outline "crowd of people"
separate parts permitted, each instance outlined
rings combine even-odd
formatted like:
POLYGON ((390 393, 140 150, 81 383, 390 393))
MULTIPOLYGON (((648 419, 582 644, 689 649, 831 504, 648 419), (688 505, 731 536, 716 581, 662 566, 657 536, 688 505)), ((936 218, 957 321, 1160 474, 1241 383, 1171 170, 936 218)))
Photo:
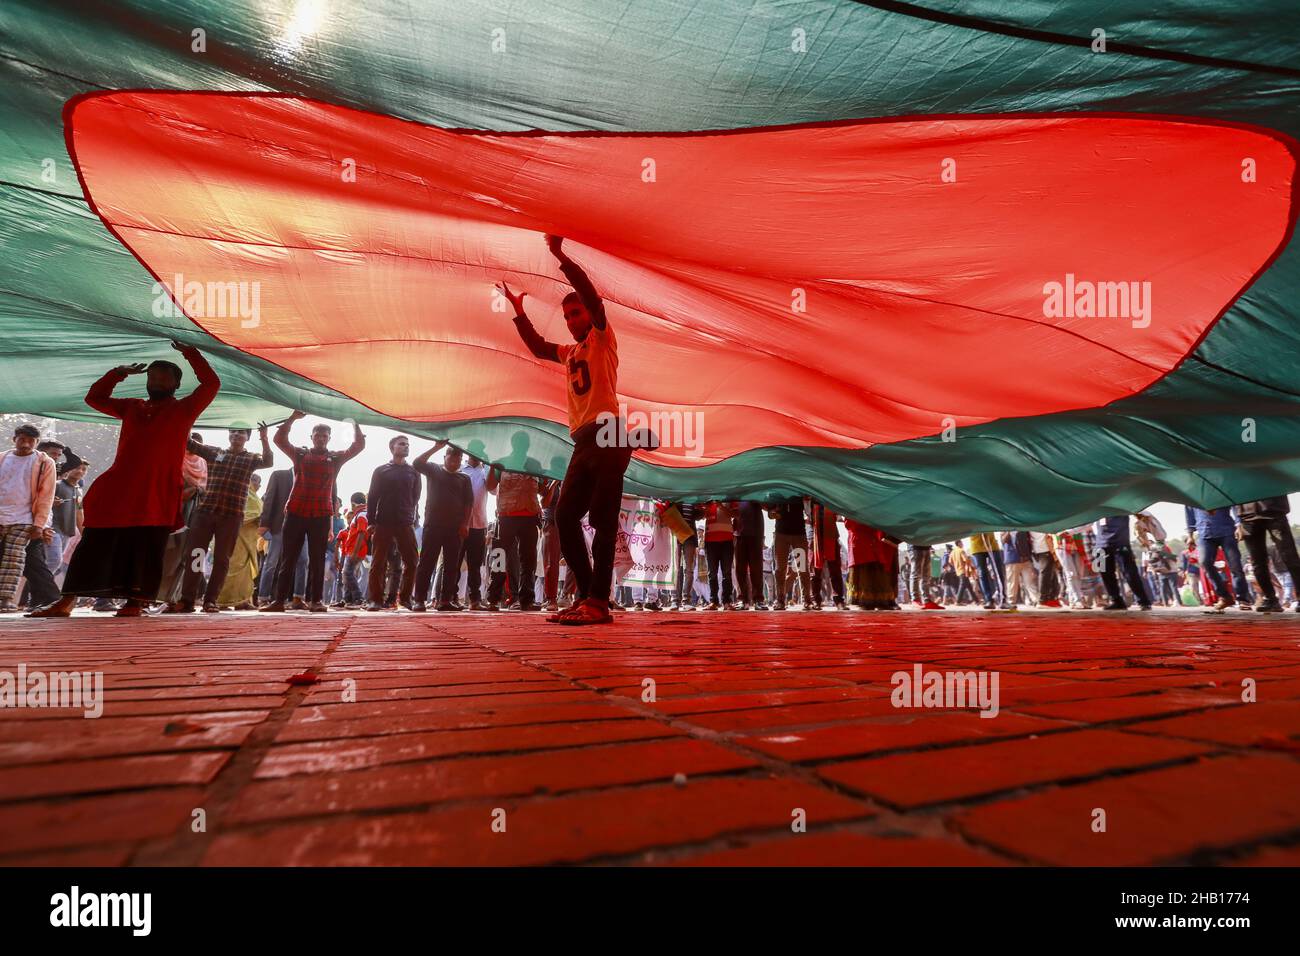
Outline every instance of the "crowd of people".
POLYGON ((28 607, 30 617, 68 617, 79 602, 122 616, 242 610, 327 612, 331 606, 376 611, 543 610, 558 624, 607 624, 617 608, 749 610, 821 609, 895 610, 907 602, 929 611, 968 603, 999 611, 1023 606, 1149 610, 1155 604, 1278 611, 1295 600, 1300 566, 1284 496, 1212 510, 1187 507, 1187 548, 1175 555, 1159 522, 1149 513, 1105 517, 1091 525, 1050 533, 1023 530, 980 533, 942 546, 906 543, 810 500, 659 502, 660 519, 676 536, 672 587, 615 587, 614 568, 624 474, 635 443, 602 441, 609 416, 617 416, 617 341, 592 282, 564 251, 562 237, 547 236, 548 247, 573 288, 561 306, 573 344, 548 343, 534 329, 523 307, 524 293, 497 287, 514 308, 517 333, 534 357, 564 366, 573 453, 563 480, 550 480, 488 463, 443 440, 414 457, 406 435, 388 441, 389 460, 374 470, 367 490, 351 493, 345 511, 337 491, 339 469, 366 447, 359 425, 346 449, 331 448, 331 426, 317 423, 304 446, 293 443, 297 410, 270 435, 265 422, 257 427, 259 450, 250 450, 253 428, 230 428, 224 448, 206 443, 193 425, 218 392, 221 381, 197 348, 173 343, 199 381, 193 393, 178 399, 184 371, 171 361, 119 366, 98 379, 86 395, 87 406, 122 423, 113 464, 85 488, 88 465, 75 452, 26 423, 15 430, 12 449, 0 453, 0 612, 28 607), (137 373, 145 375, 146 399, 113 397, 115 386, 137 373))

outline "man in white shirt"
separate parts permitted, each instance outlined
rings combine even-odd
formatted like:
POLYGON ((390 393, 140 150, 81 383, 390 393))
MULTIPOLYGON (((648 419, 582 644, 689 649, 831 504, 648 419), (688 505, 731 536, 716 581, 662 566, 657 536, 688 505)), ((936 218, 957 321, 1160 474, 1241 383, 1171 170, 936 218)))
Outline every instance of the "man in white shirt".
POLYGON ((54 493, 56 467, 53 460, 35 449, 40 433, 34 425, 22 424, 16 428, 13 438, 13 448, 0 454, 0 611, 16 611, 17 590, 27 556, 27 545, 33 537, 53 538, 49 525, 54 493))
POLYGON ((468 533, 462 545, 461 562, 467 566, 467 593, 470 610, 485 610, 482 601, 482 572, 484 564, 486 547, 487 511, 486 505, 487 495, 488 467, 478 458, 468 454, 466 466, 460 471, 470 479, 474 497, 470 515, 468 533))
POLYGON ((1039 607, 1061 608, 1060 593, 1060 581, 1053 552, 1053 543, 1050 535, 1042 532, 1030 532, 1032 544, 1032 561, 1038 577, 1039 607))

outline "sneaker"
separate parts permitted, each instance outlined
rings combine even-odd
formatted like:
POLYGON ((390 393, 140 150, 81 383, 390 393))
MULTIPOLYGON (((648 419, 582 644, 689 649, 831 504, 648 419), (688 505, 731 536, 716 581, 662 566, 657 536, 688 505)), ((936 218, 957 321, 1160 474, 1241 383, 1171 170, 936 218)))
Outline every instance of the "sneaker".
POLYGON ((313 601, 308 606, 308 610, 312 613, 327 613, 328 609, 326 605, 320 601, 313 601))
POLYGON ((638 611, 645 611, 645 606, 642 601, 638 601, 634 603, 633 610, 638 611))
POLYGON ((284 601, 273 601, 262 606, 258 610, 261 612, 282 613, 286 611, 286 607, 284 601))
POLYGON ((1254 606, 1254 610, 1261 613, 1276 613, 1284 611, 1281 605, 1277 600, 1270 601, 1266 600, 1261 600, 1254 606))
POLYGON ((469 610, 474 611, 481 611, 485 610, 485 606, 477 599, 471 599, 469 606, 469 610))
POLYGON ((983 605, 983 609, 988 610, 996 610, 997 606, 994 602, 990 601, 986 601, 983 605))
POLYGON ((437 612, 456 612, 464 609, 455 603, 447 602, 441 602, 436 607, 437 612))
POLYGON ((716 602, 711 602, 705 606, 705 610, 714 611, 719 610, 719 604, 716 602))
POLYGON ((1103 610, 1110 611, 1125 611, 1128 609, 1126 604, 1122 602, 1111 602, 1104 607, 1103 610))
POLYGON ((769 606, 762 602, 756 602, 752 607, 753 610, 761 611, 765 611, 769 610, 769 606))

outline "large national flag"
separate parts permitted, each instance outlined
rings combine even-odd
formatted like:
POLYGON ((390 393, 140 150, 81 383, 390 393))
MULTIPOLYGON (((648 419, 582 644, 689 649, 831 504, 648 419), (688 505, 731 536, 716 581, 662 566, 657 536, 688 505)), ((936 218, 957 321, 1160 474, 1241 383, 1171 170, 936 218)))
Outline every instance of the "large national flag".
POLYGON ((488 459, 558 477, 568 457, 562 371, 524 353, 492 284, 520 287, 539 331, 561 342, 564 284, 539 235, 561 232, 608 302, 621 347, 620 398, 667 440, 633 459, 626 491, 657 498, 770 498, 809 493, 841 512, 914 539, 936 540, 979 527, 1058 527, 1165 498, 1217 505, 1300 488, 1298 265, 1294 249, 1300 20, 1293 4, 1176 3, 1157 18, 1135 3, 644 3, 247 3, 119 3, 88 12, 20 1, 0 7, 0 242, 0 409, 87 418, 84 390, 109 365, 166 356, 169 337, 197 344, 213 357, 224 387, 202 424, 279 418, 291 408, 482 444, 488 459))

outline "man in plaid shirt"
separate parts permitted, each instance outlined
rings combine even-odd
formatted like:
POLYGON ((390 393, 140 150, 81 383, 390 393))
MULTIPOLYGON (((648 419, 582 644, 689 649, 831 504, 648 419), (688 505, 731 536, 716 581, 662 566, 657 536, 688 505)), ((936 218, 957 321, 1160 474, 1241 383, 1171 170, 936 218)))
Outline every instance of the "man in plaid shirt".
POLYGON ((251 435, 251 429, 232 429, 229 433, 229 449, 223 450, 189 439, 187 450, 208 462, 207 482, 189 522, 184 551, 186 561, 180 600, 167 605, 163 613, 193 613, 205 553, 210 542, 214 541, 212 570, 204 596, 203 611, 211 613, 219 611, 217 599, 228 572, 230 559, 243 519, 249 484, 253 471, 272 467, 273 461, 266 423, 259 423, 262 452, 259 456, 246 450, 246 444, 251 435))
POLYGON ((327 609, 322 600, 326 549, 331 533, 332 519, 335 513, 335 485, 339 468, 365 448, 365 439, 359 425, 354 424, 354 441, 346 451, 330 451, 328 445, 332 432, 328 425, 318 424, 312 429, 312 448, 295 447, 288 441, 292 424, 306 415, 297 410, 277 430, 274 439, 276 445, 287 454, 294 467, 294 485, 287 504, 283 530, 283 546, 275 580, 274 600, 260 609, 267 612, 285 612, 285 603, 292 593, 295 564, 305 539, 308 547, 308 567, 306 595, 310 612, 324 613, 327 609))

